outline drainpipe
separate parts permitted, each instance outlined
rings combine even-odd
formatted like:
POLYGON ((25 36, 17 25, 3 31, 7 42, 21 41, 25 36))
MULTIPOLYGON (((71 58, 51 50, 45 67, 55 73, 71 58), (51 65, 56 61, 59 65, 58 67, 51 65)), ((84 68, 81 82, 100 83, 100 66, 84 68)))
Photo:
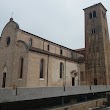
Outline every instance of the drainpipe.
POLYGON ((43 51, 44 49, 44 39, 43 41, 43 51))
POLYGON ((47 63, 47 88, 48 86, 48 74, 49 62, 49 56, 48 54, 47 63))
POLYGON ((66 80, 66 58, 65 61, 65 70, 64 74, 65 72, 64 77, 64 90, 65 92, 66 80))
POLYGON ((80 72, 79 63, 77 64, 78 70, 78 87, 80 84, 80 72))

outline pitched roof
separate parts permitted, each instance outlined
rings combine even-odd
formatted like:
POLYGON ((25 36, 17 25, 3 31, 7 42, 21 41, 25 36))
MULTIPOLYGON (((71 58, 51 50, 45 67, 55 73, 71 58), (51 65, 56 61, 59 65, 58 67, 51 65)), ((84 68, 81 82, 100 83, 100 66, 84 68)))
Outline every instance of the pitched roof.
POLYGON ((89 8, 96 7, 94 6, 101 5, 105 10, 106 12, 107 10, 101 2, 96 4, 95 4, 86 8, 82 9, 85 10, 89 8))

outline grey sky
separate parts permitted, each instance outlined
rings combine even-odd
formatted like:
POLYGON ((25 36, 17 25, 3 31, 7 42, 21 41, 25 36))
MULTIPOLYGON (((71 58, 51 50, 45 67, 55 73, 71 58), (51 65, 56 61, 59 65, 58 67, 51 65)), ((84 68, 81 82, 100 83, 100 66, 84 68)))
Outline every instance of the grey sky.
POLYGON ((108 10, 107 15, 109 30, 110 32, 110 0, 0 0, 0 33, 7 22, 8 22, 12 12, 14 13, 13 15, 14 21, 15 21, 19 24, 20 28, 24 30, 54 42, 70 48, 72 49, 83 48, 84 46, 84 14, 83 9, 94 4, 101 2, 106 8, 108 10))

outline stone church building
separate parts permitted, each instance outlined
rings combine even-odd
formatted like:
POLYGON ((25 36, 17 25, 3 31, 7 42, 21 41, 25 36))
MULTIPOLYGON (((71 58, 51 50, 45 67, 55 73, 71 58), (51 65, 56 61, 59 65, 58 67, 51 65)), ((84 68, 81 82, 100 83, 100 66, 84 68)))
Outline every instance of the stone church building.
POLYGON ((81 54, 78 52, 67 48, 42 38, 38 36, 32 34, 20 29, 18 24, 11 18, 9 22, 7 23, 2 32, 0 44, 0 76, 1 74, 0 81, 0 87, 14 87, 12 86, 19 87, 43 87, 50 86, 48 87, 55 86, 76 86, 80 84, 79 76, 80 70, 80 60, 78 64, 78 58, 82 58, 84 54, 81 54))
POLYGON ((66 86, 71 87, 69 86, 90 85, 103 85, 110 84, 110 73, 109 55, 110 57, 109 50, 109 38, 107 22, 106 13, 107 10, 105 8, 101 3, 99 3, 84 9, 85 13, 85 48, 74 50, 68 48, 42 38, 36 35, 34 35, 19 28, 19 25, 11 18, 4 28, 1 34, 0 45, 0 87, 4 88, 7 87, 55 87, 66 86))

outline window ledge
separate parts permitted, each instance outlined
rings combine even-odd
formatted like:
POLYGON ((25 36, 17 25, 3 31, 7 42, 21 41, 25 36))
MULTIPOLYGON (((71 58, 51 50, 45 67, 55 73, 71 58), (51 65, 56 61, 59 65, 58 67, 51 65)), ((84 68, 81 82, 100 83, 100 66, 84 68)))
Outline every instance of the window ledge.
POLYGON ((17 79, 20 80, 22 80, 22 78, 17 79))
POLYGON ((40 78, 39 80, 44 80, 44 78, 40 78))

